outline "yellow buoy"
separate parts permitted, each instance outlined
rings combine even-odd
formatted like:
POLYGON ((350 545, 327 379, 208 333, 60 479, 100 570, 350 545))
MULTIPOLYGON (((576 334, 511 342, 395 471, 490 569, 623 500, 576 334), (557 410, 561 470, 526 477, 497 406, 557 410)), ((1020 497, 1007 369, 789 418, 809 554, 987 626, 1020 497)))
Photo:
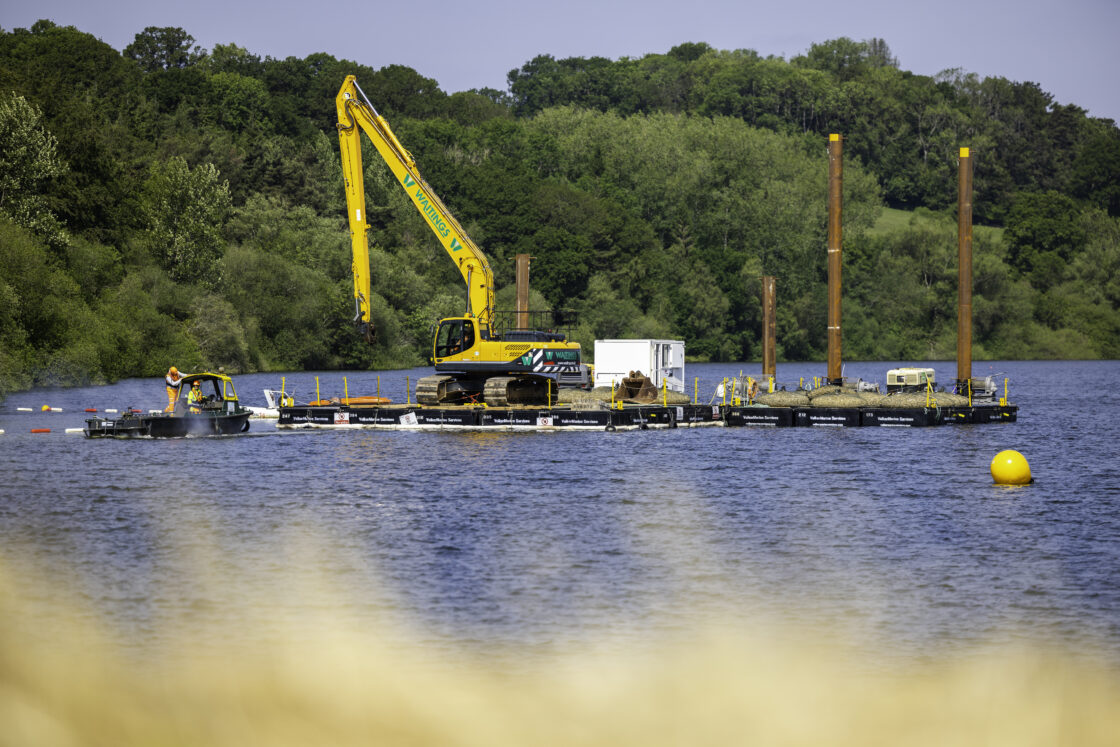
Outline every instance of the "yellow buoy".
POLYGON ((990 470, 994 480, 998 484, 1021 485, 1031 483, 1033 480, 1028 462, 1022 454, 1014 450, 1004 450, 997 454, 993 459, 990 466, 990 470))

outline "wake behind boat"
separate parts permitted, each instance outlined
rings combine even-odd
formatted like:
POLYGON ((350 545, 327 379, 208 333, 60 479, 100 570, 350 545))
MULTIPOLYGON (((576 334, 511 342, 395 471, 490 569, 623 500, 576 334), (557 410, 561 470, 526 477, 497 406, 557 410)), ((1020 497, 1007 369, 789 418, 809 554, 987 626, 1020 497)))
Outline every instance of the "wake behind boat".
POLYGON ((145 436, 166 438, 208 435, 231 435, 248 432, 251 411, 240 404, 231 378, 223 374, 207 372, 183 376, 171 412, 140 414, 130 410, 117 419, 91 418, 86 420, 85 435, 90 438, 107 437, 130 437, 145 436))

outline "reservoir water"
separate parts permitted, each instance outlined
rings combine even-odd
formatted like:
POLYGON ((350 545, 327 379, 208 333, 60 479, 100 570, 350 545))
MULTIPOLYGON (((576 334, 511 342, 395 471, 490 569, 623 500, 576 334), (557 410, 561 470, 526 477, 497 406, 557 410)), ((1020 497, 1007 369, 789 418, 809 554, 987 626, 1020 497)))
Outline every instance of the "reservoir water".
MULTIPOLYGON (((176 440, 91 440, 61 432, 83 424, 86 408, 160 408, 165 400, 161 379, 125 380, 111 386, 37 390, 11 395, 0 411, 0 558, 9 578, 31 599, 69 594, 131 645, 155 644, 169 627, 216 621, 255 635, 238 600, 252 594, 270 599, 270 614, 309 622, 325 616, 361 627, 388 616, 427 644, 469 650, 508 647, 559 649, 579 642, 642 639, 717 622, 820 625, 907 659, 967 653, 973 646, 1037 641, 1120 660, 1120 362, 976 362, 973 374, 1009 376, 1011 401, 1020 407, 1018 423, 912 429, 705 428, 631 432, 531 432, 277 431, 272 421, 255 421, 246 436, 176 440), (1036 483, 1021 487, 994 486, 988 467, 994 454, 1012 447, 1029 459, 1036 483)), ((687 367, 706 401, 722 376, 758 372, 758 364, 700 364, 687 367)), ((243 403, 263 406, 262 388, 279 388, 279 373, 234 377, 243 403)), ((403 402, 406 383, 428 371, 381 372, 381 394, 403 402)), ((891 363, 849 363, 844 375, 882 382, 891 363)), ((824 374, 824 364, 781 364, 782 382, 824 374)), ((377 373, 348 372, 350 394, 375 394, 377 373)), ((313 397, 315 373, 286 376, 299 401, 313 397)), ((342 395, 342 372, 319 373, 322 396, 342 395)), ((939 382, 955 377, 955 363, 934 362, 939 382)))

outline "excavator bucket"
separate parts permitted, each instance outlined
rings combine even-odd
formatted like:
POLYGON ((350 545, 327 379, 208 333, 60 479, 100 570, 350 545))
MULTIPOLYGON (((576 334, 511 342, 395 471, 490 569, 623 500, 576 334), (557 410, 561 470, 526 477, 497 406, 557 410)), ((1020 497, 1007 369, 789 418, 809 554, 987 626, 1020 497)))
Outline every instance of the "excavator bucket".
POLYGON ((629 376, 622 379, 618 388, 615 393, 616 399, 642 403, 651 403, 657 400, 658 390, 649 377, 644 375, 639 371, 631 371, 629 376))

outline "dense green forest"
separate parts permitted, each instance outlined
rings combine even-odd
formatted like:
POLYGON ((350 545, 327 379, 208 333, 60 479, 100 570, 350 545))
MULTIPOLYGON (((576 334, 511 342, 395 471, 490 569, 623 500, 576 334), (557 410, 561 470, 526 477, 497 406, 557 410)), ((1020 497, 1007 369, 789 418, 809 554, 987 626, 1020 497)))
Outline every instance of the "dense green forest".
POLYGON ((1036 85, 949 71, 930 78, 901 70, 884 41, 831 40, 789 60, 689 43, 636 59, 537 57, 509 73, 507 88, 445 94, 434 80, 400 64, 374 69, 322 53, 303 58, 265 59, 231 43, 203 51, 184 29, 149 27, 121 52, 74 28, 41 21, 29 29, 0 30, 0 393, 34 385, 77 384, 221 365, 233 371, 392 367, 425 363, 433 320, 463 311, 466 296, 457 271, 376 155, 365 159, 377 341, 367 346, 353 328, 350 262, 333 98, 351 72, 415 157, 426 178, 489 256, 500 287, 499 306, 510 307, 514 254, 533 255, 534 306, 578 311, 577 340, 625 336, 683 338, 696 359, 749 360, 760 356, 760 275, 778 277, 778 355, 785 360, 821 359, 826 346, 825 242, 828 132, 845 135, 844 354, 849 359, 915 360, 952 358, 955 348, 957 152, 970 145, 975 161, 975 220, 998 230, 976 230, 973 334, 977 358, 1120 357, 1120 129, 1072 105, 1060 106, 1036 85))

